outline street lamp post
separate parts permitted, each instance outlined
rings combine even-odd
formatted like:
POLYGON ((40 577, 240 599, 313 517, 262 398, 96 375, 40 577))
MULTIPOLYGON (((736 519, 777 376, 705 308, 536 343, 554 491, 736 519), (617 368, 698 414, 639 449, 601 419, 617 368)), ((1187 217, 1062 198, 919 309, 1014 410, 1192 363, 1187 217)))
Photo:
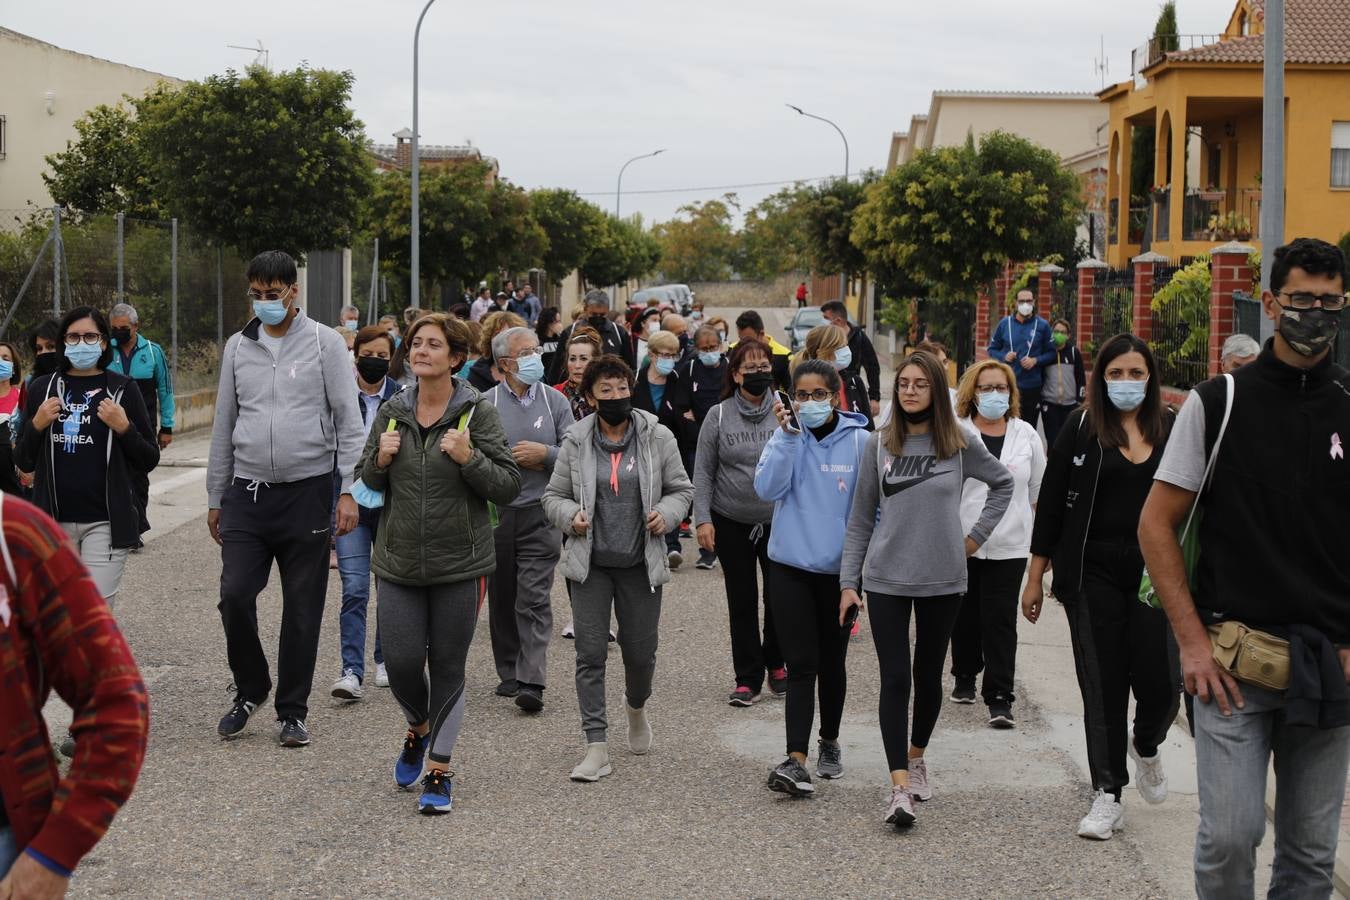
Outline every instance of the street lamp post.
POLYGON ((415 308, 420 308, 420 173, 418 95, 420 29, 426 14, 435 0, 427 0, 418 18, 415 30, 413 53, 413 98, 411 152, 410 160, 411 170, 411 268, 410 303, 415 308))
POLYGON ((626 162, 619 171, 616 189, 616 199, 615 216, 617 220, 620 216, 621 190, 623 174, 627 167, 633 162, 643 159, 653 157, 665 152, 665 147, 652 152, 634 157, 626 162))
MULTIPOLYGON (((823 117, 806 112, 801 108, 792 104, 784 104, 800 115, 827 123, 835 129, 843 141, 845 154, 844 161, 844 179, 847 183, 849 175, 849 148, 846 136, 840 127, 833 121, 823 117)), ((840 300, 843 301, 846 295, 846 273, 840 272, 840 300)), ((860 319, 864 319, 860 309, 860 319)))

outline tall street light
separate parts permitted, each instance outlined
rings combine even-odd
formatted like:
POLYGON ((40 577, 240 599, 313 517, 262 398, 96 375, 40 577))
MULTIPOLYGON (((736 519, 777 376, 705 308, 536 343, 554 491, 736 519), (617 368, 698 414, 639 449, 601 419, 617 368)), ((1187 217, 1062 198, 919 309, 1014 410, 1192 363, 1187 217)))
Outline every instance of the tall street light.
POLYGON ((616 201, 615 214, 616 220, 620 215, 620 210, 622 179, 625 170, 631 163, 639 160, 653 157, 665 152, 665 147, 652 152, 635 157, 629 160, 623 165, 619 171, 616 190, 616 201))
POLYGON ((426 14, 435 0, 427 0, 418 18, 414 36, 413 59, 413 99, 411 153, 411 280, 410 301, 413 308, 420 308, 420 161, 419 147, 418 84, 420 31, 426 14))
MULTIPOLYGON (((842 130, 835 122, 826 118, 806 112, 801 108, 792 104, 784 104, 789 108, 803 116, 827 123, 837 131, 844 145, 844 179, 846 183, 849 176, 849 149, 847 139, 842 130)), ((846 294, 846 273, 840 273, 840 300, 843 301, 846 294)))

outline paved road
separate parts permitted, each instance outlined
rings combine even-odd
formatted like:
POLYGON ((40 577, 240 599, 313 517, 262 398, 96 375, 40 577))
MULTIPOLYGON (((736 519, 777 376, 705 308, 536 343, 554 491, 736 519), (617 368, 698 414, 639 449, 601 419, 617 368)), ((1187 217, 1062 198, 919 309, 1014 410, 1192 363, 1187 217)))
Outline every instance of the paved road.
MULTIPOLYGON (((573 646, 557 636, 567 609, 560 583, 554 590, 556 617, 545 712, 528 718, 497 696, 484 616, 469 659, 467 719, 456 757, 456 808, 450 816, 429 820, 414 814, 414 796, 394 789, 390 772, 405 726, 389 692, 371 687, 361 703, 343 707, 326 694, 339 669, 337 634, 338 583, 334 572, 309 723, 315 744, 304 750, 282 750, 271 737, 271 706, 263 707, 245 737, 225 744, 213 729, 230 698, 216 602, 220 557, 206 535, 201 470, 191 465, 206 454, 202 438, 180 438, 155 476, 151 542, 131 562, 116 611, 150 686, 152 709, 150 750, 138 789, 108 835, 82 867, 73 888, 75 896, 192 897, 240 896, 387 897, 472 893, 506 896, 787 896, 791 895, 981 897, 1147 897, 1191 895, 1189 858, 1196 811, 1189 742, 1177 729, 1165 749, 1176 792, 1164 807, 1147 807, 1129 790, 1129 828, 1110 843, 1088 843, 1073 833, 1088 804, 1078 702, 1064 621, 1053 604, 1035 630, 1023 626, 1016 732, 992 732, 977 707, 945 706, 929 755, 938 796, 919 809, 920 825, 904 835, 880 823, 887 776, 876 724, 877 668, 867 624, 849 650, 850 693, 843 731, 846 778, 821 785, 814 800, 792 800, 766 791, 763 778, 782 757, 782 702, 769 699, 750 709, 730 709, 723 700, 732 683, 721 573, 681 569, 665 593, 656 689, 650 707, 657 743, 645 759, 626 754, 621 726, 613 735, 615 775, 595 785, 575 785, 566 777, 583 750, 572 682, 573 646)), ((276 635, 280 595, 270 588, 260 600, 260 628, 276 635)), ((609 708, 621 711, 621 661, 614 651, 609 708)))

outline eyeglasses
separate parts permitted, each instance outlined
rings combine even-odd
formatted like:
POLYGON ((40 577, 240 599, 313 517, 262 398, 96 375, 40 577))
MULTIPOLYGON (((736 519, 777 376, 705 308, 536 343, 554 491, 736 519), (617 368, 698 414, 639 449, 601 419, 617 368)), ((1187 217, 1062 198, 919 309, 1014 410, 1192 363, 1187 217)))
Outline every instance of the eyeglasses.
POLYGON ((1290 302, 1290 308, 1301 310, 1312 309, 1316 305, 1320 303, 1321 308, 1330 311, 1339 311, 1345 307, 1347 299, 1345 294, 1329 294, 1319 295, 1306 292, 1289 292, 1281 291, 1278 295, 1288 297, 1290 302))
POLYGON ((535 355, 539 352, 538 346, 523 350, 514 355, 505 357, 505 359, 523 360, 535 355))
POLYGON ((982 395, 987 395, 995 393, 1005 395, 1010 394, 1010 388, 1006 385, 1000 385, 996 386, 988 385, 980 385, 975 388, 976 393, 982 395))
POLYGON ((745 375, 757 373, 772 373, 772 368, 771 364, 765 363, 763 364, 740 368, 741 375, 745 375))
POLYGON ((679 354, 663 353, 658 352, 650 354, 654 360, 663 360, 674 361, 679 359, 679 354))
POLYGON ((260 292, 253 290, 248 290, 247 295, 248 299, 255 302, 262 301, 273 302, 281 299, 290 291, 289 287, 278 290, 271 290, 260 292))
POLYGON ((103 336, 99 333, 72 333, 65 334, 64 339, 66 346, 76 346, 82 343, 89 345, 97 345, 103 340, 103 336))
POLYGON ((930 383, 926 380, 921 380, 910 381, 906 379, 901 379, 896 382, 896 389, 898 393, 904 393, 912 390, 917 393, 921 393, 930 390, 930 383))
POLYGON ((809 392, 800 390, 795 391, 794 395, 797 402, 802 403, 813 401, 819 402, 827 400, 834 396, 834 392, 823 389, 819 389, 809 392))

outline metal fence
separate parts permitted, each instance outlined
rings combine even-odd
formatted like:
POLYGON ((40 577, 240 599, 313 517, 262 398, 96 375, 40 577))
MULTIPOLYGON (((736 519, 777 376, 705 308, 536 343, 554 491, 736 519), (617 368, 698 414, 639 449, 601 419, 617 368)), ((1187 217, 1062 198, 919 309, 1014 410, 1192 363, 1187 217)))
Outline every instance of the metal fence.
MULTIPOLYGON (((1184 317, 1181 303, 1173 303, 1161 309, 1154 309, 1152 316, 1152 331, 1153 339, 1150 343, 1159 371, 1159 376, 1163 384, 1180 389, 1188 389, 1205 380, 1208 373, 1208 323, 1194 327, 1184 317)), ((1167 286, 1181 267, 1157 266, 1154 271, 1154 296, 1167 286)))
POLYGON ((1063 318, 1070 323, 1070 331, 1076 328, 1078 297, 1077 270, 1069 270, 1053 276, 1051 286, 1050 322, 1063 318))
POLYGON ((1104 282, 1102 309, 1097 328, 1092 337, 1094 350, 1107 339, 1121 333, 1128 332, 1132 329, 1134 292, 1132 266, 1121 270, 1111 269, 1106 271, 1104 282))

